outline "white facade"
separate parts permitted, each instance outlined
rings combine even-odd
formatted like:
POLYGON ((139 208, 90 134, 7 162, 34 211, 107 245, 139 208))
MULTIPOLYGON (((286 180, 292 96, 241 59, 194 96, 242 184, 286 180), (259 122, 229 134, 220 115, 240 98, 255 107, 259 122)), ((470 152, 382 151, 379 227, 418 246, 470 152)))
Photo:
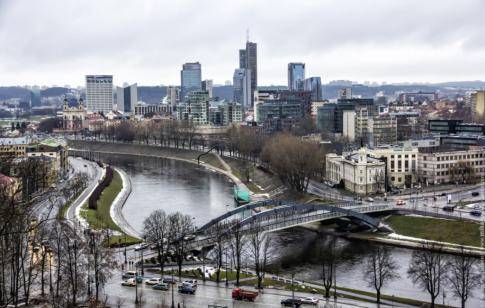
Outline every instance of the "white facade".
POLYGON ((87 111, 96 112, 100 112, 107 113, 113 110, 113 75, 86 75, 86 97, 87 111))
POLYGON ((361 148, 357 153, 341 156, 334 154, 327 154, 326 159, 326 179, 334 184, 338 184, 343 181, 346 189, 360 195, 374 194, 375 193, 384 191, 385 163, 381 161, 368 156, 367 149, 361 148))
POLYGON ((473 170, 472 177, 476 180, 485 175, 485 147, 475 147, 468 150, 459 150, 455 151, 451 150, 430 149, 419 154, 419 175, 420 181, 426 185, 431 184, 437 184, 450 183, 459 179, 455 178, 454 180, 452 173, 452 168, 460 165, 459 164, 469 167, 473 170))
POLYGON ((342 133, 343 137, 347 138, 349 142, 354 142, 355 140, 355 122, 356 116, 355 111, 351 110, 347 110, 343 112, 343 129, 342 133))
POLYGON ((388 185, 401 188, 404 187, 409 188, 418 181, 418 161, 419 155, 418 148, 414 147, 403 147, 383 146, 382 147, 378 147, 369 150, 369 155, 375 158, 385 158, 387 162, 387 171, 388 185))

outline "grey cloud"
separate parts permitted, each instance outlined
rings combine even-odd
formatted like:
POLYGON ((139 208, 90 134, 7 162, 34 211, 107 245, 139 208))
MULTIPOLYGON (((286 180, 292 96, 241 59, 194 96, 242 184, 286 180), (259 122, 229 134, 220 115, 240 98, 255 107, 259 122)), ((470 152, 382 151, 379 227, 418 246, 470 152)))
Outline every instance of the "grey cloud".
POLYGON ((122 83, 125 79, 147 84, 177 84, 182 62, 199 60, 203 65, 203 76, 220 82, 231 78, 233 70, 237 65, 237 49, 243 46, 245 39, 245 29, 249 27, 251 39, 259 43, 260 83, 285 83, 286 61, 306 61, 308 70, 330 78, 346 74, 349 79, 364 78, 376 81, 396 77, 396 67, 409 67, 402 77, 418 79, 424 76, 437 76, 442 79, 453 79, 460 67, 467 70, 462 75, 478 76, 481 71, 480 64, 483 59, 485 21, 480 15, 485 9, 485 1, 465 0, 460 1, 434 0, 423 1, 413 0, 275 1, 240 0, 236 1, 97 1, 93 0, 77 1, 47 0, 42 1, 0 0, 0 84, 33 83, 82 84, 82 75, 89 73, 113 73, 117 82, 122 83), (418 52, 396 59, 394 64, 382 63, 376 71, 356 72, 353 68, 365 68, 379 63, 379 59, 358 57, 361 50, 388 51, 390 55, 404 48, 420 50, 423 46, 440 53, 449 48, 455 48, 457 52, 446 54, 445 63, 435 61, 423 67, 425 56, 418 52), (338 59, 333 54, 343 50, 355 51, 355 56, 338 59), (327 61, 339 61, 340 68, 327 61))

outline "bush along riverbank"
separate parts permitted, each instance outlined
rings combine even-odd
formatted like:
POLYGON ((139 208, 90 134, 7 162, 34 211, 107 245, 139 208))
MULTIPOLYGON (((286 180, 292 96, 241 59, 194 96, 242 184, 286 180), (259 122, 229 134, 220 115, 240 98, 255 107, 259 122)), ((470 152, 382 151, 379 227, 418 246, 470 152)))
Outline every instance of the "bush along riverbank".
POLYGON ((91 228, 97 230, 109 229, 113 235, 109 237, 107 244, 111 246, 119 246, 130 245, 141 242, 140 240, 125 234, 116 224, 112 219, 110 213, 110 209, 114 201, 123 188, 123 182, 119 173, 115 170, 108 166, 106 171, 106 175, 90 197, 87 203, 82 206, 81 215, 88 223, 91 228))

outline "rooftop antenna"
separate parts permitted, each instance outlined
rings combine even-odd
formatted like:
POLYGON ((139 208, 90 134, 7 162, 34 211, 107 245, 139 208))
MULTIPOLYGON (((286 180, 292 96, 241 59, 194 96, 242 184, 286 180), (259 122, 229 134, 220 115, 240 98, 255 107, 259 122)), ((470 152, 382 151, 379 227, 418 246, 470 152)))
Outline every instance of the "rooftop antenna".
POLYGON ((246 31, 246 37, 248 43, 249 41, 249 28, 247 28, 246 31))

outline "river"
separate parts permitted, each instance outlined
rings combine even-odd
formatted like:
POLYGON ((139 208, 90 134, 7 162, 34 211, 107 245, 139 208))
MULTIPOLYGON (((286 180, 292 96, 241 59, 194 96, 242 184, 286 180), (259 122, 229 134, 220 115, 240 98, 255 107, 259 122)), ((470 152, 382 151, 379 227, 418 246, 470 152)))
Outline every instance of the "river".
MULTIPOLYGON (((156 158, 143 158, 126 155, 110 155, 109 160, 127 172, 132 182, 132 192, 123 209, 123 214, 136 230, 141 230, 143 226, 143 219, 156 209, 162 209, 169 213, 179 211, 192 216, 196 224, 200 225, 221 214, 235 206, 232 196, 232 183, 228 178, 207 169, 185 162, 156 158)), ((292 272, 296 274, 297 279, 309 281, 313 280, 317 282, 320 278, 320 267, 315 257, 324 240, 328 240, 328 236, 320 236, 316 233, 302 228, 294 228, 289 230, 279 231, 273 235, 275 257, 274 261, 282 266, 281 274, 288 275, 292 272)), ((363 282, 364 259, 373 244, 359 241, 349 241, 338 237, 337 246, 341 249, 344 261, 339 265, 337 277, 338 284, 357 289, 374 291, 363 282)), ((429 296, 412 283, 406 273, 413 250, 391 247, 393 256, 399 265, 399 277, 383 289, 382 293, 392 295, 424 300, 429 300, 429 296)), ((485 303, 478 298, 474 297, 468 300, 467 307, 483 307, 485 303)), ((458 302, 450 292, 446 292, 445 303, 458 306, 458 302)), ((443 299, 440 294, 439 303, 441 304, 443 299)), ((479 290, 475 290, 474 294, 479 295, 479 290)))

